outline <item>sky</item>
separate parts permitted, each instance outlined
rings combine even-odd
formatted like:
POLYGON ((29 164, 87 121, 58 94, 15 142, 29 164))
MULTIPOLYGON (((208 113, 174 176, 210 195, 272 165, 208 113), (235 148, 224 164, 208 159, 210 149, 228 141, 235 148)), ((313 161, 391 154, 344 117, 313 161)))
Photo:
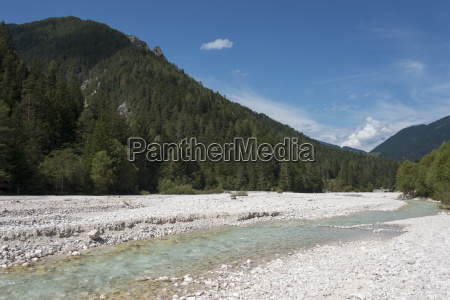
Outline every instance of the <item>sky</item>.
POLYGON ((3 2, 0 9, 0 21, 19 24, 53 17, 72 16, 102 22, 126 34, 137 36, 151 47, 160 46, 166 58, 207 87, 257 112, 265 114, 304 133, 312 138, 342 146, 348 146, 369 151, 403 128, 419 124, 427 124, 450 114, 450 1, 363 1, 359 0, 299 1, 133 1, 26 1, 16 0, 3 2))

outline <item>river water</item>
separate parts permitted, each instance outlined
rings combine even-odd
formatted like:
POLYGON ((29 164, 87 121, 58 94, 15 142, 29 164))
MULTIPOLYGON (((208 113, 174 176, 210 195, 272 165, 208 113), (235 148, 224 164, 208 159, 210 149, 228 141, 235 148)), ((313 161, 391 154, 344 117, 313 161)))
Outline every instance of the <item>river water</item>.
POLYGON ((298 220, 262 222, 246 226, 231 226, 199 231, 145 241, 127 243, 115 246, 105 246, 78 257, 71 257, 66 259, 48 260, 31 268, 3 271, 0 275, 0 299, 97 299, 102 294, 117 298, 126 298, 127 294, 131 298, 143 291, 150 295, 161 295, 160 291, 164 288, 164 295, 169 298, 173 284, 150 281, 136 282, 136 278, 165 276, 178 277, 188 274, 203 274, 212 269, 216 269, 223 264, 241 265, 249 259, 253 262, 248 267, 281 255, 326 243, 337 243, 368 238, 387 239, 401 234, 402 227, 376 223, 436 214, 440 211, 438 204, 424 201, 408 201, 407 205, 396 211, 367 211, 340 217, 310 221, 298 220))

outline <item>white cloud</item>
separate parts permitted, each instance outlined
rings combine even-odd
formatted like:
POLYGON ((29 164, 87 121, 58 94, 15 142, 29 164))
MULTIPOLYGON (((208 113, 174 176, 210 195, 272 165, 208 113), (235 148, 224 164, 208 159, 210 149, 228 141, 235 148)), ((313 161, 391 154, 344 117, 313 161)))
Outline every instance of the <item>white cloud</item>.
POLYGON ((237 69, 235 70, 231 73, 235 76, 238 76, 239 75, 243 77, 245 77, 249 75, 249 73, 243 72, 241 70, 237 69))
POLYGON ((264 98, 251 91, 243 90, 232 93, 226 93, 227 97, 233 101, 237 102, 259 113, 263 113, 268 116, 284 124, 286 124, 299 131, 309 135, 311 133, 317 132, 323 129, 323 126, 319 124, 315 121, 305 116, 308 114, 301 109, 296 108, 264 98))
POLYGON ((233 46, 233 42, 228 40, 229 39, 217 39, 213 42, 205 43, 204 42, 200 48, 202 50, 220 50, 224 48, 230 48, 233 46))
POLYGON ((405 74, 406 73, 420 73, 425 69, 425 65, 422 62, 418 61, 408 60, 404 60, 399 63, 398 64, 405 74))
POLYGON ((373 117, 367 117, 365 126, 363 128, 359 127, 353 133, 348 136, 347 140, 342 143, 341 142, 341 146, 347 146, 364 150, 369 152, 377 144, 385 139, 394 133, 393 129, 372 118, 373 117))
POLYGON ((333 102, 332 105, 331 110, 335 112, 348 111, 352 108, 352 106, 347 104, 342 104, 337 102, 333 102))
POLYGON ((352 94, 347 98, 351 100, 352 100, 357 98, 356 94, 352 94))

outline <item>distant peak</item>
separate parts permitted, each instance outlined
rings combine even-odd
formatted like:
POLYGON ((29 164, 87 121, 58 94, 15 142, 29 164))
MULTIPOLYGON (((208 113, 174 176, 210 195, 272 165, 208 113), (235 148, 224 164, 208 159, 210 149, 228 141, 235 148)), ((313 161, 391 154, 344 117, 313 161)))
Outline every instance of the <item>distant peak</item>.
POLYGON ((162 51, 159 46, 156 46, 153 50, 153 52, 156 56, 161 57, 165 59, 166 59, 162 51))

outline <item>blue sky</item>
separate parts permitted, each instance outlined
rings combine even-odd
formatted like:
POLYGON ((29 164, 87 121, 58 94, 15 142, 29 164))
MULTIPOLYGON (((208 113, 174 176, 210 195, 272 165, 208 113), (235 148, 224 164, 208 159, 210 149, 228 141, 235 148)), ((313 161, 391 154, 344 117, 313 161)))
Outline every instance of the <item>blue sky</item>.
POLYGON ((1 3, 0 19, 8 23, 23 23, 46 18, 71 15, 104 23, 127 34, 135 35, 148 43, 150 47, 160 46, 166 57, 205 86, 226 95, 229 99, 266 114, 314 138, 339 145, 346 145, 365 150, 370 150, 404 127, 434 121, 450 114, 450 1, 246 1, 101 1, 16 1, 1 3))

